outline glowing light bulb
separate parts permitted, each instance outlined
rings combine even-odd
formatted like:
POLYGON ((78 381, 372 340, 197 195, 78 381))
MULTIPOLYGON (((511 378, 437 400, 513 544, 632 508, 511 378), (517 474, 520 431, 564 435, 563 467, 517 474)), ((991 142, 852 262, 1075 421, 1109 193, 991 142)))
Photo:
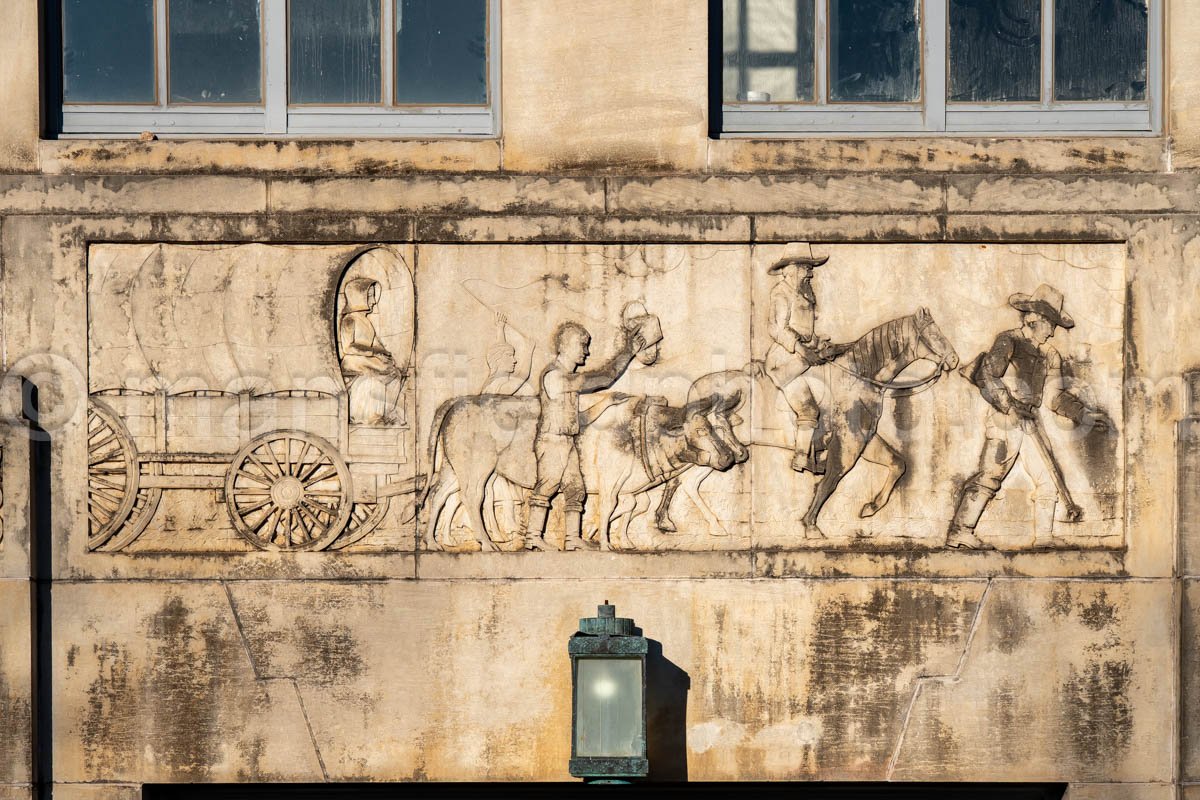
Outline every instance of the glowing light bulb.
POLYGON ((598 698, 607 699, 612 697, 616 694, 617 688, 616 682, 607 678, 603 678, 595 682, 593 688, 593 692, 598 698))

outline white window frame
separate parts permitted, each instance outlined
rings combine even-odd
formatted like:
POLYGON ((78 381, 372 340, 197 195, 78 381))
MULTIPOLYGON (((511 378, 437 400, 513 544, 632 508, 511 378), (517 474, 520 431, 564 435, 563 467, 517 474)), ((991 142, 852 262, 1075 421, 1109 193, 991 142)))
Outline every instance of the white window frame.
POLYGON ((907 103, 850 104, 825 102, 828 74, 828 0, 815 0, 815 67, 816 103, 722 103, 722 138, 800 138, 845 134, 868 136, 969 134, 973 135, 1157 135, 1161 131, 1163 71, 1163 0, 1148 0, 1147 100, 1132 102, 1080 101, 1073 102, 1053 101, 1054 0, 1042 0, 1041 103, 947 103, 948 21, 949 0, 921 0, 921 69, 922 101, 907 103))
MULTIPOLYGON (((381 104, 348 106, 288 105, 288 61, 287 0, 261 0, 263 104, 257 105, 180 105, 167 103, 167 0, 154 0, 156 43, 156 81, 158 102, 151 104, 62 104, 62 138, 80 138, 89 136, 134 137, 147 130, 161 137, 298 138, 494 138, 499 134, 500 82, 500 0, 488 0, 488 32, 487 49, 488 105, 427 106, 381 104)), ((394 98, 395 1, 382 0, 382 98, 394 98)))

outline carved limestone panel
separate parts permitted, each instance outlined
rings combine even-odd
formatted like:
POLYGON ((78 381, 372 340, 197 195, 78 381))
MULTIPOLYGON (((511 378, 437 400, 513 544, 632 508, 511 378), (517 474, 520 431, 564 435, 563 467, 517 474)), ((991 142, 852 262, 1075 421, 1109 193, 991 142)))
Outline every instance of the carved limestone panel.
POLYGON ((89 257, 88 548, 99 551, 236 553, 250 550, 633 551, 780 549, 883 550, 963 549, 1044 550, 1124 548, 1124 416, 1125 248, 1118 245, 792 245, 547 245, 293 246, 95 245, 89 257))

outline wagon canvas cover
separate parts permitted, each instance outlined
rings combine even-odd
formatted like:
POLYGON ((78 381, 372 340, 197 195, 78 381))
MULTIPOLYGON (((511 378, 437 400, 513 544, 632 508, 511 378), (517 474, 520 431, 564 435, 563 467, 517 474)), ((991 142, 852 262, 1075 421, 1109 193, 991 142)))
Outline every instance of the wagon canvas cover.
POLYGON ((248 390, 259 393, 298 388, 340 393, 343 385, 337 359, 333 314, 342 269, 354 253, 354 248, 250 245, 184 247, 165 244, 94 246, 89 265, 89 390, 93 392, 118 389, 150 392, 165 390, 169 393, 202 390, 229 392, 248 390))

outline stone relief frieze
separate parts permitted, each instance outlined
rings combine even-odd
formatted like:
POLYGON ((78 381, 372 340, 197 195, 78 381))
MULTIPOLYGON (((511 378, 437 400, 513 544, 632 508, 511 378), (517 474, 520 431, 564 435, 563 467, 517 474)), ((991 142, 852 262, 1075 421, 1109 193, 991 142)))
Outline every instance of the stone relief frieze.
POLYGON ((88 548, 108 552, 244 552, 252 550, 445 551, 739 550, 1114 549, 1124 548, 1123 348, 1125 319, 1125 248, 1114 245, 793 245, 423 245, 419 246, 95 245, 89 257, 88 548))

